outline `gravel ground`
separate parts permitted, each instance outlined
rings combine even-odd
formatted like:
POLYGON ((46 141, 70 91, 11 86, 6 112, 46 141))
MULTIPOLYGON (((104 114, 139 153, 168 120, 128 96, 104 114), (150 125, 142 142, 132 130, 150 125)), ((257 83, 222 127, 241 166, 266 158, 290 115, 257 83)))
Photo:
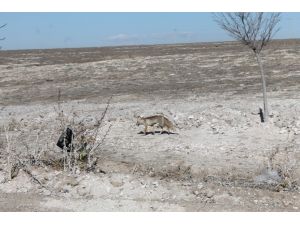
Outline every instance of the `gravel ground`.
POLYGON ((21 51, 1 51, 0 69, 0 126, 0 211, 299 211, 300 203, 299 185, 300 181, 299 151, 300 139, 299 89, 300 71, 298 66, 300 41, 295 40, 283 40, 273 42, 263 54, 266 69, 271 117, 269 123, 261 123, 258 111, 262 104, 262 98, 259 71, 251 52, 236 43, 218 43, 104 48, 21 51), (97 150, 97 161, 93 172, 81 171, 75 174, 70 174, 52 166, 29 165, 30 174, 22 169, 12 181, 7 181, 7 136, 10 141, 10 151, 21 156, 42 150, 47 159, 61 156, 63 152, 55 145, 60 133, 56 133, 58 105, 66 115, 72 115, 88 124, 93 124, 105 109, 107 100, 113 96, 99 134, 103 136, 110 127, 104 142, 97 150), (161 112, 175 124, 176 132, 162 134, 154 127, 155 134, 144 135, 142 126, 136 126, 136 115, 150 116, 161 112), (58 88, 62 92, 58 103, 58 88))

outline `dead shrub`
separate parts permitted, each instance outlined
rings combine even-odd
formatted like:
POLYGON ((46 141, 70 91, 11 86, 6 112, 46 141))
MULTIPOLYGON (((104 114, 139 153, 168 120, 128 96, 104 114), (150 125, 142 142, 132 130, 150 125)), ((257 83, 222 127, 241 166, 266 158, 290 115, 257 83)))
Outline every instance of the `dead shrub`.
POLYGON ((275 190, 279 191, 283 189, 286 190, 293 190, 297 188, 299 184, 297 179, 297 175, 295 173, 297 166, 297 161, 295 155, 296 150, 295 149, 295 145, 291 144, 291 145, 282 146, 278 146, 273 150, 271 154, 268 158, 267 168, 269 171, 273 171, 277 173, 280 178, 276 185, 275 190))
POLYGON ((55 109, 56 113, 55 120, 42 116, 31 121, 23 121, 12 120, 13 122, 3 127, 2 132, 3 139, 2 144, 4 150, 1 155, 6 159, 4 167, 6 168, 8 179, 12 179, 17 175, 12 170, 16 171, 21 168, 31 177, 30 168, 36 166, 45 168, 50 167, 72 173, 77 173, 81 171, 89 171, 94 169, 98 154, 112 126, 106 126, 105 121, 105 117, 109 109, 111 98, 107 102, 105 109, 100 117, 91 122, 87 123, 84 116, 80 117, 77 112, 65 113, 61 108, 60 104, 55 109), (65 131, 69 127, 73 132, 74 136, 69 147, 64 146, 61 151, 56 145, 57 139, 61 133, 65 131))
POLYGON ((110 97, 102 114, 101 117, 96 119, 93 124, 87 123, 85 122, 85 118, 81 119, 79 118, 78 114, 74 112, 69 116, 61 110, 60 101, 60 96, 58 100, 57 115, 57 121, 59 122, 59 126, 58 131, 62 133, 63 143, 62 147, 63 155, 63 167, 65 171, 70 171, 73 173, 77 173, 78 171, 85 170, 89 171, 94 169, 97 161, 96 155, 96 151, 103 143, 109 132, 111 128, 111 123, 104 133, 103 130, 104 120, 109 108, 111 99, 110 97), (70 135, 66 135, 68 131, 72 131, 70 135), (67 136, 71 137, 71 140, 67 140, 67 136))

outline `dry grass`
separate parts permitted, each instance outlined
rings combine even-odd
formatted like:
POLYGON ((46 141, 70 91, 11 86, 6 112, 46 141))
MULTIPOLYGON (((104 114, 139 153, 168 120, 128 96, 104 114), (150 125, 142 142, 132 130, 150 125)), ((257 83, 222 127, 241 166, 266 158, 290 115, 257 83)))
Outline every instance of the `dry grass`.
POLYGON ((276 172, 280 178, 280 180, 276 185, 275 190, 279 191, 283 189, 290 190, 296 189, 299 185, 296 172, 297 164, 298 166, 297 161, 295 155, 295 146, 292 142, 291 144, 283 146, 277 146, 272 152, 268 158, 267 169, 271 171, 276 171, 276 172))
POLYGON ((17 176, 19 169, 23 169, 27 174, 31 176, 36 183, 40 183, 37 178, 32 175, 30 171, 32 166, 45 167, 43 168, 52 167, 73 174, 83 171, 90 171, 94 169, 97 160, 97 156, 112 126, 104 129, 105 117, 109 109, 111 98, 107 102, 105 110, 101 114, 100 118, 96 118, 93 124, 85 122, 86 117, 80 116, 78 112, 73 111, 69 113, 65 113, 61 106, 60 99, 54 110, 56 115, 54 120, 50 118, 51 122, 47 116, 43 115, 31 121, 19 120, 13 118, 5 125, 1 128, 1 137, 2 158, 6 158, 4 166, 7 176, 7 180, 10 180, 17 176), (72 141, 69 147, 64 147, 60 150, 56 145, 59 135, 65 132, 67 128, 72 129, 73 133, 72 141))
POLYGON ((58 115, 57 119, 59 123, 59 127, 58 132, 62 133, 64 137, 63 158, 63 167, 65 171, 71 171, 73 174, 83 169, 86 170, 93 170, 96 162, 96 150, 100 148, 109 132, 111 128, 111 124, 108 128, 104 134, 99 132, 103 127, 104 119, 110 105, 111 97, 107 103, 106 107, 102 114, 100 118, 96 120, 94 124, 85 124, 84 119, 80 119, 76 112, 71 113, 71 115, 66 115, 60 108, 59 103, 57 110, 58 115), (69 128, 73 133, 71 144, 67 147, 66 140, 66 129, 69 128))

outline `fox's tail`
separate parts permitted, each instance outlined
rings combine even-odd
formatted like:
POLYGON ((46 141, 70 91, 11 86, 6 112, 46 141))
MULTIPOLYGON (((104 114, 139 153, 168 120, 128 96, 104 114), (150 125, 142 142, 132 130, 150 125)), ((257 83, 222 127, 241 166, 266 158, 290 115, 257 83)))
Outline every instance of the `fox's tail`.
MULTIPOLYGON (((164 114, 165 113, 158 113, 158 115, 162 116, 163 120, 163 124, 165 124, 169 129, 173 131, 177 131, 177 128, 178 126, 175 122, 175 120, 173 124, 164 114), (175 124, 175 127, 174 125, 175 124)), ((178 134, 177 132, 176 134, 178 134)))
POLYGON ((174 126, 174 125, 168 118, 164 117, 165 122, 168 127, 169 128, 174 131, 176 131, 176 126, 174 126))
MULTIPOLYGON (((175 129, 179 129, 177 128, 179 127, 177 123, 173 120, 173 124, 171 121, 169 121, 172 126, 172 128, 175 132, 177 130, 175 129), (174 125, 175 123, 175 127, 174 125)), ((170 110, 166 110, 168 111, 170 115, 174 115, 175 114, 170 111, 170 110)), ((169 119, 165 117, 163 113, 160 113, 167 119, 169 119)))

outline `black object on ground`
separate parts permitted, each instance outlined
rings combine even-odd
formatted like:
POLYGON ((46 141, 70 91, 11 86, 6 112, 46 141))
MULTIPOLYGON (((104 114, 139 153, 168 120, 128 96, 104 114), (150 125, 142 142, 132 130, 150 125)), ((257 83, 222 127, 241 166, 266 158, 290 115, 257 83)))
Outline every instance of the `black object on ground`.
POLYGON ((72 129, 68 128, 60 135, 60 136, 57 143, 57 146, 61 148, 62 149, 64 149, 66 146, 68 153, 70 150, 71 145, 72 143, 73 138, 74 140, 74 135, 72 129))
POLYGON ((260 117, 262 124, 264 121, 264 117, 262 108, 259 108, 259 113, 257 113, 261 116, 260 117))

